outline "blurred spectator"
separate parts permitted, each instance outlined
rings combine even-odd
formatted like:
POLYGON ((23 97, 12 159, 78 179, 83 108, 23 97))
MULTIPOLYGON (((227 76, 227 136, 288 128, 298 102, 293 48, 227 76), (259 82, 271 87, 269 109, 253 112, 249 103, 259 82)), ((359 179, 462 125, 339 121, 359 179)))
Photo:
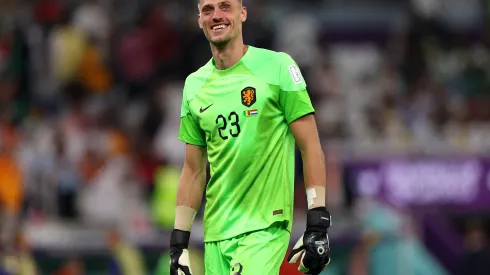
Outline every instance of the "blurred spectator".
POLYGON ((109 48, 109 42, 111 31, 111 16, 99 2, 98 0, 85 0, 75 9, 73 16, 73 25, 77 30, 82 31, 85 37, 93 37, 94 43, 99 49, 103 55, 104 59, 107 56, 109 48))
POLYGON ((155 187, 155 177, 159 164, 157 159, 154 154, 150 143, 145 139, 137 144, 137 150, 135 150, 139 153, 135 156, 136 158, 137 173, 143 185, 143 188, 145 192, 145 197, 148 201, 152 198, 155 187))
POLYGON ((317 21, 318 19, 307 14, 307 13, 298 11, 298 12, 280 18, 275 30, 277 34, 277 39, 274 45, 274 47, 280 51, 288 52, 298 64, 301 69, 303 75, 308 75, 308 70, 319 57, 319 52, 316 46, 318 37, 317 37, 319 25, 317 21))
POLYGON ((149 92, 149 96, 146 102, 146 111, 140 126, 139 132, 142 139, 147 141, 151 141, 155 139, 155 137, 165 118, 165 114, 162 109, 164 108, 159 97, 160 95, 166 98, 170 101, 171 94, 165 94, 161 95, 160 90, 162 86, 156 84, 151 86, 149 92))
POLYGON ((72 220, 78 217, 77 201, 79 188, 82 182, 76 167, 67 157, 64 145, 60 140, 56 140, 56 147, 55 164, 56 170, 54 171, 54 180, 57 187, 57 199, 58 203, 57 208, 59 217, 63 219, 68 219, 72 220))
POLYGON ((12 252, 15 244, 14 241, 19 221, 23 199, 23 181, 21 171, 18 165, 15 154, 18 138, 14 128, 3 121, 0 121, 0 171, 2 171, 0 174, 0 213, 1 217, 0 222, 0 246, 2 251, 8 254, 12 252))
POLYGON ((269 49, 273 48, 273 45, 276 38, 275 33, 272 29, 270 24, 268 24, 261 19, 265 18, 269 8, 260 1, 259 1, 248 7, 248 11, 247 22, 244 26, 244 42, 249 45, 254 45, 255 47, 259 47, 269 49))
POLYGON ((122 36, 117 46, 116 62, 119 70, 128 90, 130 98, 140 97, 148 93, 149 83, 153 78, 157 64, 155 53, 152 47, 152 42, 151 37, 152 33, 144 29, 143 22, 144 18, 140 18, 135 26, 131 26, 122 36))
POLYGON ((100 48, 96 46, 94 39, 89 37, 86 47, 82 55, 81 59, 79 77, 80 81, 84 83, 88 90, 94 93, 99 94, 108 92, 112 79, 111 73, 109 72, 104 58, 100 48))
POLYGON ((15 44, 15 37, 14 32, 10 29, 4 29, 0 31, 0 106, 5 106, 9 101, 14 99, 16 88, 16 82, 12 70, 12 62, 15 56, 14 55, 17 49, 18 48, 14 48, 15 44))
POLYGON ((174 82, 170 82, 165 85, 161 86, 155 94, 154 102, 158 102, 158 106, 154 106, 159 109, 160 114, 159 116, 155 109, 153 122, 158 116, 160 125, 154 128, 157 131, 153 141, 152 147, 158 159, 165 159, 171 166, 180 167, 184 161, 185 151, 185 144, 181 142, 177 139, 177 135, 180 125, 180 120, 182 93, 182 83, 174 82))
MULTIPOLYGON (((410 274, 425 275, 446 275, 448 273, 427 250, 415 235, 409 219, 405 213, 385 203, 376 201, 371 198, 363 198, 358 201, 358 213, 361 217, 362 226, 364 234, 364 241, 369 253, 367 267, 369 274, 397 274, 401 272, 409 272, 410 274)), ((362 252, 363 248, 359 248, 358 253, 362 252)))
POLYGON ((147 274, 146 267, 144 261, 143 256, 139 250, 123 238, 123 237, 116 229, 112 229, 107 231, 107 240, 108 246, 112 254, 111 265, 110 263, 111 268, 110 275, 122 275, 143 274, 147 274))
POLYGON ((180 177, 179 170, 171 166, 166 166, 162 163, 155 172, 154 178, 155 182, 154 191, 151 198, 151 209, 153 221, 157 228, 164 230, 172 229, 175 217, 175 213, 171 210, 176 203, 176 194, 180 177))
POLYGON ((87 42, 84 33, 77 29, 72 25, 70 23, 70 15, 65 11, 59 24, 51 31, 50 46, 50 52, 52 73, 58 85, 62 87, 69 82, 76 80, 77 74, 79 70, 86 47, 87 42))
POLYGON ((16 252, 15 256, 18 262, 17 267, 17 271, 13 274, 20 275, 36 275, 40 274, 38 269, 37 264, 32 254, 31 248, 27 239, 23 232, 19 232, 16 237, 16 252))
POLYGON ((167 2, 154 2, 147 11, 142 14, 141 25, 146 33, 150 47, 148 53, 152 55, 155 60, 157 68, 156 73, 161 76, 177 76, 175 71, 178 67, 179 59, 182 55, 182 50, 180 46, 181 41, 178 36, 178 29, 173 25, 172 25, 167 15, 171 12, 171 5, 167 2))
POLYGON ((83 191, 82 202, 84 215, 86 220, 98 224, 115 224, 119 225, 124 224, 132 218, 130 214, 131 208, 139 197, 134 197, 133 192, 138 186, 134 185, 131 180, 133 173, 132 161, 125 152, 124 148, 117 144, 119 141, 113 137, 108 140, 109 143, 104 144, 110 149, 104 156, 104 164, 97 171, 92 179, 83 191))
POLYGON ((58 270, 53 274, 56 275, 84 275, 85 273, 84 269, 84 265, 82 261, 78 259, 70 259, 58 270))
POLYGON ((476 275, 480 275, 489 274, 490 268, 490 250, 488 244, 488 238, 484 231, 483 225, 479 222, 472 222, 467 225, 466 233, 464 239, 464 245, 465 251, 460 265, 460 269, 458 275, 469 274, 476 275))
POLYGON ((34 6, 34 16, 35 20, 43 26, 45 31, 47 31, 56 24, 61 17, 62 17, 64 12, 66 12, 62 4, 57 0, 37 0, 34 6))
POLYGON ((87 96, 87 91, 82 83, 75 81, 70 82, 64 87, 63 92, 67 100, 66 108, 62 110, 61 114, 58 119, 60 135, 65 148, 68 159, 74 164, 78 164, 85 152, 88 146, 88 142, 87 138, 88 134, 88 118, 84 108, 85 99, 87 96))
POLYGON ((104 158, 98 153, 93 150, 87 150, 82 158, 80 165, 80 173, 84 181, 88 184, 92 182, 94 178, 102 167, 104 163, 104 158))

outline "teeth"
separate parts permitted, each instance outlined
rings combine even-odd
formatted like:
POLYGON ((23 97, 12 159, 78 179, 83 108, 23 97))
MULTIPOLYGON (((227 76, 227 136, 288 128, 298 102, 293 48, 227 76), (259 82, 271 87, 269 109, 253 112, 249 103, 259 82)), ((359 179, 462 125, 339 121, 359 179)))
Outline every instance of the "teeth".
POLYGON ((218 25, 213 27, 213 31, 214 30, 222 29, 226 27, 226 25, 222 24, 224 25, 218 25))

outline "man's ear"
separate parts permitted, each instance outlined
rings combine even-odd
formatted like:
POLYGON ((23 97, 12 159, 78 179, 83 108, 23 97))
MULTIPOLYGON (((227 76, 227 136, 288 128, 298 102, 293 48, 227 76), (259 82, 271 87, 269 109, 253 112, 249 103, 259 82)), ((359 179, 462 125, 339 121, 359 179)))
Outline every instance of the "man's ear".
POLYGON ((244 22, 247 20, 247 8, 244 6, 242 6, 241 15, 241 21, 244 22))
POLYGON ((200 13, 199 12, 198 16, 197 20, 198 18, 198 22, 200 29, 204 29, 203 28, 200 18, 201 19, 200 13))

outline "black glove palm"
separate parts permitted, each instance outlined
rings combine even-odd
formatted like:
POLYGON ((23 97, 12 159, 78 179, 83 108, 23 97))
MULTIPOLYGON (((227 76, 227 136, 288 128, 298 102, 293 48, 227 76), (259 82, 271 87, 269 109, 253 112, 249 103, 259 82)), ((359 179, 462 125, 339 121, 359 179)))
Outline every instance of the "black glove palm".
POLYGON ((172 233, 171 239, 170 262, 170 275, 192 275, 190 264, 189 256, 188 249, 187 251, 190 236, 190 232, 174 229, 172 233))
POLYGON ((327 230, 331 224, 331 219, 329 213, 324 206, 323 207, 315 208, 308 211, 307 222, 307 227, 305 232, 295 245, 288 258, 288 263, 295 263, 301 256, 301 261, 298 270, 306 274, 316 275, 322 272, 322 271, 330 262, 330 251, 329 240, 327 230))

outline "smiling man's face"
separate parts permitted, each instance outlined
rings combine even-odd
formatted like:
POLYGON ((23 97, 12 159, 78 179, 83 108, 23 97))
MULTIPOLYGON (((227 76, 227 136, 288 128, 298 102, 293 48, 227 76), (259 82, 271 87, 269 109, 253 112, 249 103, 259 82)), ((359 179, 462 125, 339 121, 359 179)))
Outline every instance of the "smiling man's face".
POLYGON ((242 5, 241 0, 200 0, 198 5, 199 11, 199 15, 198 20, 200 28, 203 30, 206 37, 209 42, 218 47, 222 47, 234 39, 242 35, 242 24, 246 19, 246 8, 242 5))

